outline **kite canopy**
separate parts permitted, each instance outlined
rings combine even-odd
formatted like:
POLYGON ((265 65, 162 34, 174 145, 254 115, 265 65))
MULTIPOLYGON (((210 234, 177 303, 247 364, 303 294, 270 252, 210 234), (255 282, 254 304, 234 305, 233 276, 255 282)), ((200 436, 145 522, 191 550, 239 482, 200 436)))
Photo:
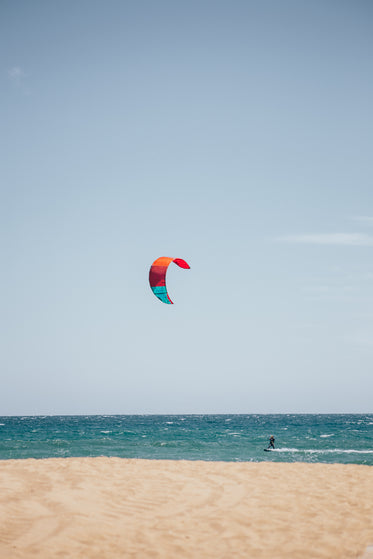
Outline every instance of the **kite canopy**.
POLYGON ((150 286, 155 296, 163 302, 167 304, 173 304, 173 303, 168 294, 166 286, 166 275, 169 264, 173 262, 182 268, 187 269, 191 269, 187 262, 180 258, 160 257, 154 261, 150 269, 149 276, 149 280, 150 286))

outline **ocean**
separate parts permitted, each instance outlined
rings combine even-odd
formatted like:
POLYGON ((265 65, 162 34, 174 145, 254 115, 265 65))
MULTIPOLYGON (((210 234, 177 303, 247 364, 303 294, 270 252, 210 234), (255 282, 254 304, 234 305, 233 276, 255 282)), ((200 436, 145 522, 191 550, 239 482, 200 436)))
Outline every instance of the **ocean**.
POLYGON ((10 416, 0 417, 0 460, 34 458, 100 456, 113 456, 126 458, 225 461, 252 461, 332 463, 373 465, 373 414, 351 415, 315 415, 311 414, 243 415, 111 415, 73 416, 10 416), (275 451, 265 452, 270 434, 275 436, 275 451))

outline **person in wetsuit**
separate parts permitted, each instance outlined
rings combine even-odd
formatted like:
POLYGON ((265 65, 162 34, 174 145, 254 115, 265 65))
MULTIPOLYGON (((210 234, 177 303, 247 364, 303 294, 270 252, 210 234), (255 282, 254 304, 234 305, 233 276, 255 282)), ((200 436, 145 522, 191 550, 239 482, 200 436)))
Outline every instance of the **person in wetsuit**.
POLYGON ((271 435, 269 439, 269 444, 268 449, 271 448, 275 449, 275 444, 274 446, 275 440, 275 439, 273 435, 271 435))

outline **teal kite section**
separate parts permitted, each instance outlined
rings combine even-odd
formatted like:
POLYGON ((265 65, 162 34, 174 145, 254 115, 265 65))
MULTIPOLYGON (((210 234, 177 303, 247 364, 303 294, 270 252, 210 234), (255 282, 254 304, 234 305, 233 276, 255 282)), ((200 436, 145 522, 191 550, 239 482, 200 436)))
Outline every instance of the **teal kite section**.
POLYGON ((152 290, 155 295, 163 302, 167 304, 172 304, 168 296, 166 286, 155 286, 150 288, 152 289, 152 290))

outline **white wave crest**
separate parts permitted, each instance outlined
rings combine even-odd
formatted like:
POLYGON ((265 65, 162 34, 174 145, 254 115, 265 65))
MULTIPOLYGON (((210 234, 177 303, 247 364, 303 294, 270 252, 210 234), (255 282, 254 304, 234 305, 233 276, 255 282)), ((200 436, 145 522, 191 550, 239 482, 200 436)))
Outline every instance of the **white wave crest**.
POLYGON ((306 449, 284 448, 279 448, 277 449, 273 449, 272 452, 291 452, 296 453, 317 454, 315 453, 321 454, 342 453, 351 454, 355 453, 356 454, 373 454, 373 449, 360 450, 354 449, 306 449))

